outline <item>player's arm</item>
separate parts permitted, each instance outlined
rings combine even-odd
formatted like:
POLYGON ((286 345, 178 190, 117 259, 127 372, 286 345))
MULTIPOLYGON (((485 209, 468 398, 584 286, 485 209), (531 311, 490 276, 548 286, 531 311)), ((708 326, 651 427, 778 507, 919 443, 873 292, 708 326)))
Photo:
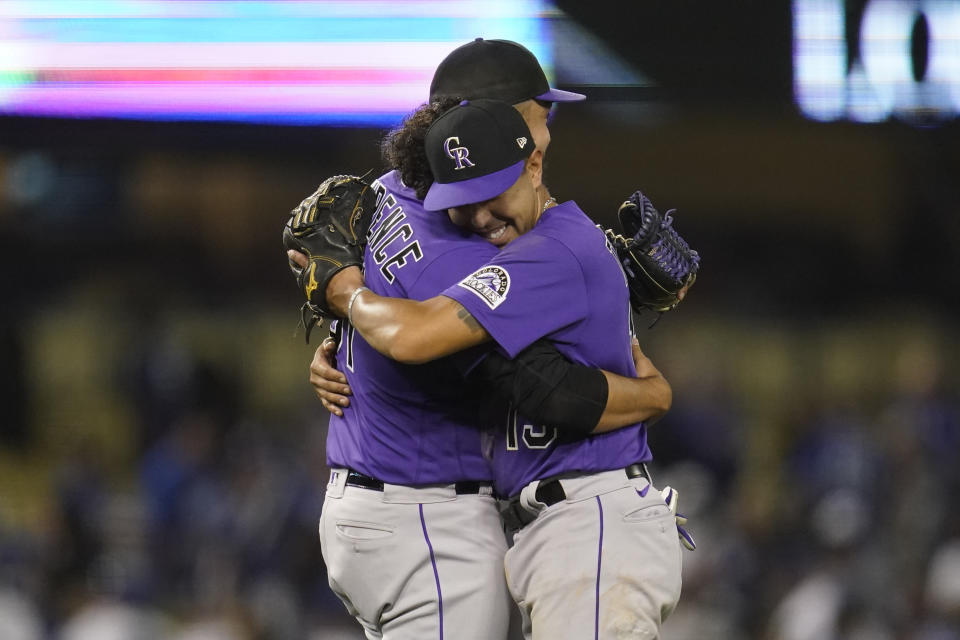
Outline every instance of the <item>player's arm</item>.
POLYGON ((633 353, 639 377, 631 378, 570 362, 547 340, 539 340, 511 360, 497 351, 489 353, 471 372, 472 380, 488 385, 494 394, 509 401, 525 416, 539 423, 551 425, 568 434, 582 436, 605 432, 643 421, 650 422, 660 418, 672 405, 672 392, 669 384, 635 343, 633 353))
POLYGON ((362 273, 356 266, 339 271, 331 280, 327 289, 327 300, 332 310, 342 317, 349 317, 351 324, 375 350, 394 360, 408 364, 422 364, 490 340, 490 335, 461 304, 446 296, 438 296, 422 301, 417 301, 380 296, 365 288, 362 273))
MULTIPOLYGON (((639 377, 631 378, 570 362, 548 340, 539 340, 511 360, 497 351, 490 352, 469 374, 469 381, 485 385, 494 395, 511 403, 527 417, 539 423, 555 426, 561 431, 574 435, 601 433, 642 421, 649 423, 659 418, 670 408, 672 393, 668 383, 636 344, 633 354, 639 377)), ((342 415, 342 407, 348 407, 350 391, 345 376, 335 368, 335 346, 329 338, 317 349, 310 367, 310 382, 325 408, 336 415, 342 415)))
MULTIPOLYGON (((328 285, 327 298, 330 307, 341 316, 350 318, 354 327, 373 348, 391 359, 410 364, 419 364, 449 355, 489 340, 490 335, 465 308, 451 298, 440 295, 422 302, 379 296, 363 288, 363 273, 355 266, 338 272, 328 285)), ((552 387, 542 399, 528 395, 526 385, 516 389, 505 371, 501 371, 502 392, 530 418, 542 417, 541 423, 567 425, 580 433, 600 432, 647 420, 657 419, 669 409, 672 399, 670 385, 636 346, 634 356, 638 371, 638 379, 628 378, 604 371, 601 382, 589 368, 569 369, 562 375, 558 373, 563 367, 554 358, 564 359, 555 350, 550 359, 552 387)))

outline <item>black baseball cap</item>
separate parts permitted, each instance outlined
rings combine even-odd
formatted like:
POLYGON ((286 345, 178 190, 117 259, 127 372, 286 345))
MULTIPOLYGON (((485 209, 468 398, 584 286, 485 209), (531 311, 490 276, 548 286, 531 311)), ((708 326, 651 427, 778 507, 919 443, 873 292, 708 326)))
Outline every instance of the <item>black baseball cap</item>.
POLYGON ((529 129, 520 113, 509 103, 496 100, 478 99, 470 101, 465 100, 439 117, 428 129, 425 140, 425 150, 434 180, 424 200, 425 210, 436 211, 483 201, 496 197, 511 187, 523 173, 526 158, 532 154, 535 144, 529 129))
POLYGON ((447 97, 498 99, 513 105, 531 99, 555 102, 568 102, 584 100, 586 96, 582 94, 551 88, 544 72, 536 58, 528 49, 516 42, 506 40, 477 38, 472 42, 462 45, 449 54, 437 67, 430 88, 430 102, 447 97))

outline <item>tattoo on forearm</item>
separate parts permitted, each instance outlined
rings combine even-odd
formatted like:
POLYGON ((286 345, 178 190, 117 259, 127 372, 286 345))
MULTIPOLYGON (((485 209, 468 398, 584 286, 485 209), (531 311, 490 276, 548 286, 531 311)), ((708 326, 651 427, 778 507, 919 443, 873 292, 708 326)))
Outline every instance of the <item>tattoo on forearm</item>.
POLYGON ((478 321, 472 316, 466 308, 460 307, 457 313, 458 318, 473 331, 480 331, 482 328, 478 321))

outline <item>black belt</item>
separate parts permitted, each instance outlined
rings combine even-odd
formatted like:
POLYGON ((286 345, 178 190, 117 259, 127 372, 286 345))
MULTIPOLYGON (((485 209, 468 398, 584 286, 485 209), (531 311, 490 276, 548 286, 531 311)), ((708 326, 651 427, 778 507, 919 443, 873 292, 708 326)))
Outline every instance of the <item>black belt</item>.
MULTIPOLYGON (((378 491, 384 491, 384 482, 353 470, 348 470, 346 482, 346 486, 350 486, 368 489, 378 491)), ((455 494, 460 495, 479 494, 485 488, 490 488, 491 484, 474 481, 455 482, 455 494)))
MULTIPOLYGON (((508 501, 505 506, 501 508, 501 515, 506 526, 513 530, 519 529, 536 519, 537 515, 520 506, 518 496, 508 501)), ((552 506, 567 499, 560 480, 555 478, 550 480, 542 481, 538 484, 535 494, 535 499, 547 506, 552 506)), ((628 479, 643 478, 652 484, 652 480, 645 463, 635 463, 623 468, 628 479)))

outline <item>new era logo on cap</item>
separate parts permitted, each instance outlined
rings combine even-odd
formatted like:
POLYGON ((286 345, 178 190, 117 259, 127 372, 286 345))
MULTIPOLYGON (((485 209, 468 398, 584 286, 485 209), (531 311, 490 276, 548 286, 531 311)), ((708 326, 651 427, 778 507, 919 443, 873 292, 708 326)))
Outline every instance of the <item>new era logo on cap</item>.
POLYGON ((532 136, 521 114, 510 104, 496 100, 463 101, 442 115, 430 127, 425 138, 425 150, 434 180, 423 203, 428 210, 442 210, 467 204, 481 202, 497 196, 514 184, 523 171, 525 160, 533 153, 535 145, 530 143, 532 136))

